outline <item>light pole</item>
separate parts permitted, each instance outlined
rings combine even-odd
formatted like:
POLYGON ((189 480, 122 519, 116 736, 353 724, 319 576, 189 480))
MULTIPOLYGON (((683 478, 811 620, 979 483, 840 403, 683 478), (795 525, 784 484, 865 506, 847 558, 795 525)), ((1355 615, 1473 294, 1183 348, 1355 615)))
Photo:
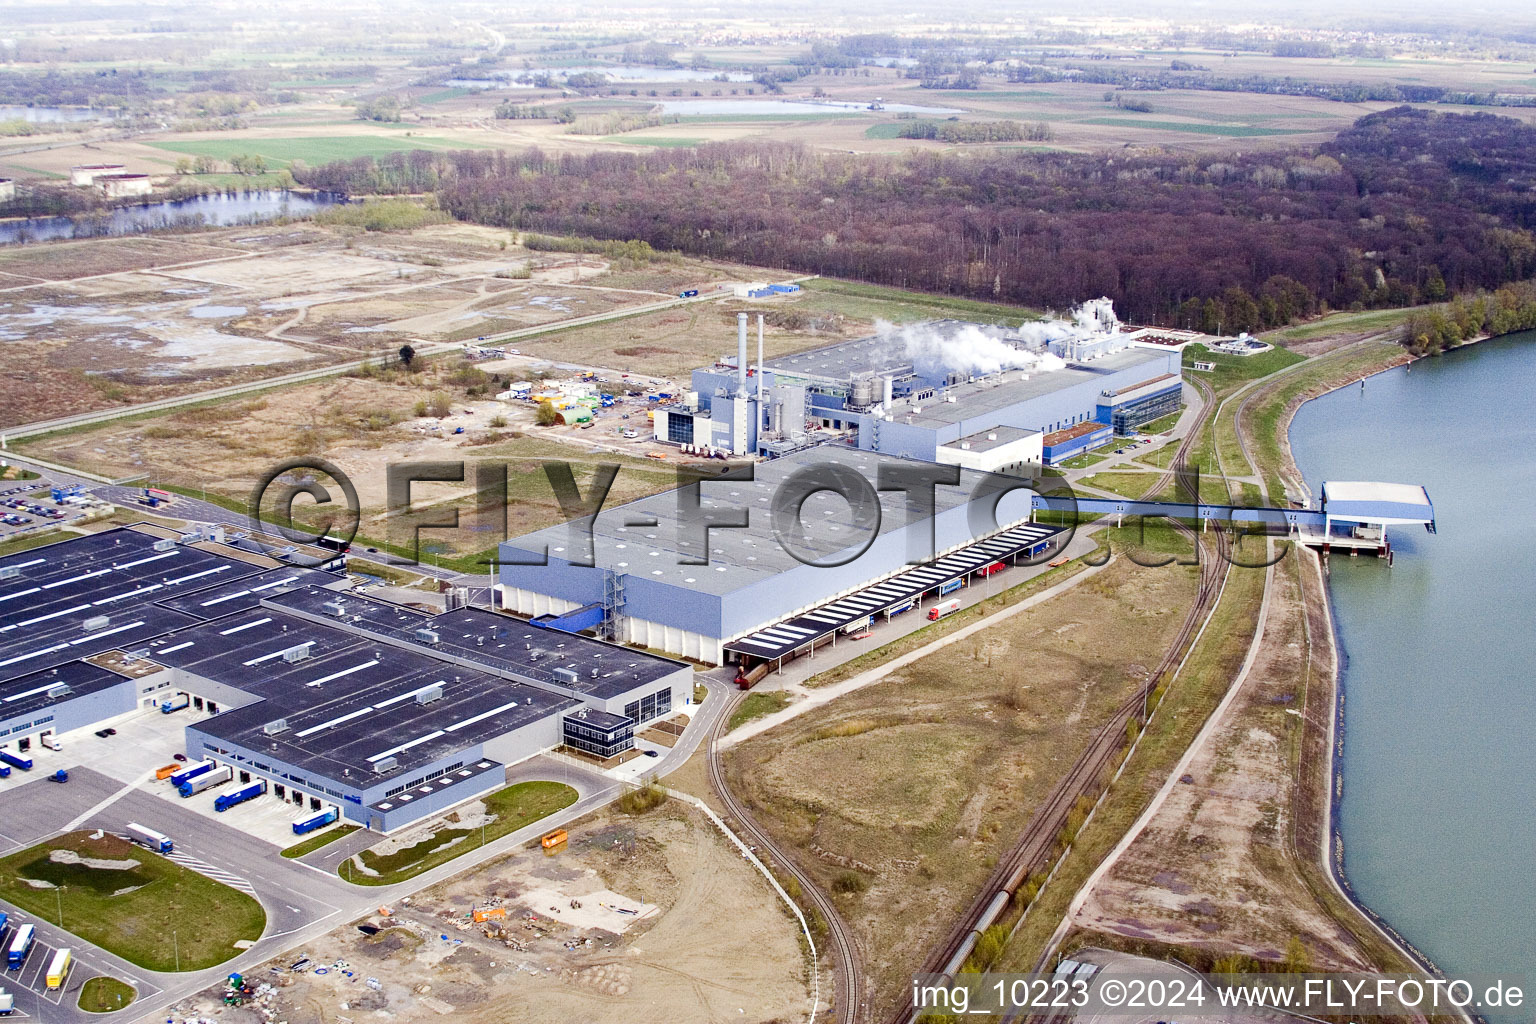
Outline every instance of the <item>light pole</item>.
POLYGON ((56 900, 58 907, 58 922, 61 929, 63 928, 62 907, 62 892, 65 887, 63 885, 56 887, 56 900))

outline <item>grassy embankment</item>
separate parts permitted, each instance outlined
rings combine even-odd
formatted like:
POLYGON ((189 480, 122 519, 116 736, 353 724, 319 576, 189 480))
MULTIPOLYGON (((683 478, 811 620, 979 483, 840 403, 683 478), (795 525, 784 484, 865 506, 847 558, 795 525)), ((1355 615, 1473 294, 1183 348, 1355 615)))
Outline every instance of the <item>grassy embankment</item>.
POLYGON ((157 971, 193 971, 215 966, 238 954, 237 942, 259 940, 266 923, 266 913, 254 898, 114 836, 92 839, 90 832, 68 833, 0 859, 0 897, 38 918, 55 923, 79 937, 146 969, 157 971), (100 866, 66 862, 75 857, 99 861, 100 866), (59 850, 67 860, 54 859, 59 850))
MULTIPOLYGON (((1261 570, 1233 568, 1202 640, 1190 654, 1184 668, 1162 694, 1142 742, 1122 777, 1108 790, 1092 820, 1071 835, 1063 835, 1055 875, 1019 920, 1017 913, 1003 922, 1014 930, 1011 939, 998 932, 979 966, 1028 971, 1038 962, 1076 891, 1136 820, 1217 705, 1237 673, 1256 628, 1264 590, 1261 570)), ((1277 487, 1282 466, 1288 464, 1280 445, 1290 414, 1303 398, 1401 361, 1401 349, 1388 344, 1371 344, 1319 358, 1261 387, 1242 422, 1260 475, 1277 487)), ((1315 859, 1297 858, 1311 895, 1388 968, 1401 966, 1401 960, 1331 888, 1315 859)), ((1229 472, 1247 472, 1232 431, 1235 409, 1229 408, 1207 425, 1197 443, 1192 464, 1213 466, 1218 448, 1235 460, 1225 464, 1229 472)), ((1277 366, 1234 367, 1212 377, 1219 401, 1248 382, 1296 363, 1299 358, 1276 358, 1277 366)))
POLYGON ((783 709, 789 705, 789 695, 782 691, 755 691, 747 695, 737 706, 732 713, 727 724, 727 732, 783 709))
POLYGON ((469 850, 476 849, 573 804, 579 798, 575 788, 557 782, 535 781, 515 784, 483 798, 486 813, 495 817, 482 828, 442 828, 414 845, 381 856, 369 849, 343 863, 337 872, 348 881, 360 885, 389 885, 415 876, 454 859, 469 850), (361 865, 362 870, 353 870, 354 860, 361 865))
POLYGON ((333 842, 343 838, 359 830, 360 826, 343 824, 310 836, 299 842, 283 850, 281 854, 284 858, 293 859, 300 858, 333 842))

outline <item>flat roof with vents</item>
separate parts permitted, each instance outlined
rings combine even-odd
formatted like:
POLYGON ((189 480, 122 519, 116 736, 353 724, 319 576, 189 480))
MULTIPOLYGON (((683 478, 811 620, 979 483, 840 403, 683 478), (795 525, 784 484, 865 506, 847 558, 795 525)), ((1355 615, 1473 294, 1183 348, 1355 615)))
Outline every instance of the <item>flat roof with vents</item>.
POLYGON ((221 738, 250 752, 316 775, 365 787, 376 777, 378 766, 393 757, 396 770, 404 772, 580 705, 574 698, 356 635, 266 608, 182 630, 150 644, 150 659, 248 694, 249 702, 190 727, 217 743, 221 738), (296 662, 286 660, 282 653, 308 642, 312 656, 296 662), (268 728, 280 719, 288 728, 274 735, 268 728))
POLYGON ((396 649, 412 650, 508 678, 554 688, 583 697, 608 700, 636 689, 654 689, 653 684, 688 667, 677 661, 579 635, 536 627, 525 621, 471 607, 437 614, 424 613, 356 594, 344 596, 345 614, 338 617, 328 605, 337 595, 317 587, 305 587, 275 596, 264 606, 351 633, 363 639, 376 639, 396 649), (424 630, 436 635, 435 642, 422 638, 424 630))
MULTIPOLYGON (((603 507, 593 523, 595 564, 616 572, 715 595, 725 595, 805 567, 773 534, 771 519, 772 498, 787 479, 808 467, 823 465, 855 470, 874 487, 883 466, 933 468, 932 464, 839 445, 824 445, 755 465, 753 481, 704 480, 700 488, 702 509, 726 515, 746 511, 749 528, 711 529, 708 552, 690 547, 691 541, 680 528, 679 499, 676 491, 661 492, 623 505, 603 507), (708 565, 679 564, 686 558, 704 558, 707 553, 708 565)), ((853 520, 844 497, 824 490, 806 499, 800 516, 815 528, 804 548, 828 561, 870 542, 869 531, 853 520)), ((571 529, 565 525, 545 528, 505 543, 528 553, 547 547, 552 561, 570 557, 571 529)), ((935 516, 966 505, 986 474, 961 468, 958 486, 937 486, 934 490, 935 516)), ((908 529, 906 495, 890 489, 880 493, 880 536, 908 529)), ((503 568, 503 578, 515 574, 532 579, 544 570, 538 567, 503 568)))
POLYGON ((0 682, 0 722, 7 722, 23 716, 30 716, 63 700, 77 699, 126 682, 125 677, 99 666, 79 660, 36 672, 12 677, 0 682), (58 693, 58 687, 66 687, 68 692, 58 693))

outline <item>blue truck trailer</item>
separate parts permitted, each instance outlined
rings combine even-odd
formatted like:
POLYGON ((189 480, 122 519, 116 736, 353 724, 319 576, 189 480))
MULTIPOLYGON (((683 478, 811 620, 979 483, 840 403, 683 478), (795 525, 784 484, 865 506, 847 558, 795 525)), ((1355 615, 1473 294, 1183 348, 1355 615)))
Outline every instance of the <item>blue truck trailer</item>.
POLYGON ((198 776, 212 770, 216 765, 212 760, 203 760, 186 768, 180 772, 170 775, 169 780, 172 788, 179 789, 181 785, 198 776))
POLYGON ((33 766, 33 761, 29 758, 11 753, 7 751, 0 750, 0 762, 15 768, 25 771, 31 770, 33 766))
POLYGON ((222 812, 237 805, 255 798, 266 793, 267 787, 265 780, 260 780, 233 793, 222 795, 215 799, 215 812, 222 812))
POLYGON ((334 807, 305 818, 300 819, 292 823, 293 834, 300 835, 307 834, 332 823, 338 819, 338 812, 334 807))
POLYGON ((178 786, 177 790, 180 796, 185 799, 231 780, 233 776, 233 772, 230 766, 227 765, 202 773, 178 786))

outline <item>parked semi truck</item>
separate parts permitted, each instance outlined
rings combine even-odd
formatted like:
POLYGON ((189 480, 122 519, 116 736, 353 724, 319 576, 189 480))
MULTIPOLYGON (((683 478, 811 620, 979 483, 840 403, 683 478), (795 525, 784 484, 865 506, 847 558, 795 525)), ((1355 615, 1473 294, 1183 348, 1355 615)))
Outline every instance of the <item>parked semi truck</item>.
POLYGON ((14 996, 10 993, 0 990, 0 1016, 8 1016, 12 1014, 14 1010, 14 996))
POLYGON ((332 823, 338 819, 338 813, 335 807, 292 822, 292 828, 295 835, 303 835, 314 831, 332 823))
POLYGON ((171 839, 163 834, 136 823, 128 823, 127 830, 130 840, 141 844, 156 852, 163 854, 173 852, 173 844, 171 839))
POLYGON ((170 714, 186 708, 190 705, 190 696, 183 694, 174 698, 168 699, 160 704, 160 711, 164 714, 170 714))
POLYGON ((251 800, 267 792, 267 784, 265 780, 258 781, 242 788, 236 792, 219 796, 215 801, 215 812, 222 812, 241 803, 251 800))
POLYGON ((928 616, 928 620, 937 620, 958 610, 961 606, 961 601, 958 599, 952 599, 942 602, 929 609, 928 616))
POLYGON ((30 758, 2 750, 0 750, 0 762, 15 768, 25 771, 31 770, 33 766, 33 762, 30 758))
POLYGON ((48 968, 46 978, 46 985, 49 990, 57 990, 63 986, 72 962, 72 954, 70 949, 66 948, 56 950, 48 968))
POLYGON ((233 776, 233 770, 227 765, 202 774, 180 785, 177 790, 182 798, 187 798, 229 781, 233 776))
POLYGON ((187 767, 183 770, 170 776, 169 780, 172 788, 178 788, 186 782, 202 774, 212 770, 217 766, 214 761, 204 760, 187 767))
POLYGON ((33 924, 25 924, 18 929, 7 951, 7 970, 19 970, 23 964, 32 947, 35 940, 36 930, 33 924))

